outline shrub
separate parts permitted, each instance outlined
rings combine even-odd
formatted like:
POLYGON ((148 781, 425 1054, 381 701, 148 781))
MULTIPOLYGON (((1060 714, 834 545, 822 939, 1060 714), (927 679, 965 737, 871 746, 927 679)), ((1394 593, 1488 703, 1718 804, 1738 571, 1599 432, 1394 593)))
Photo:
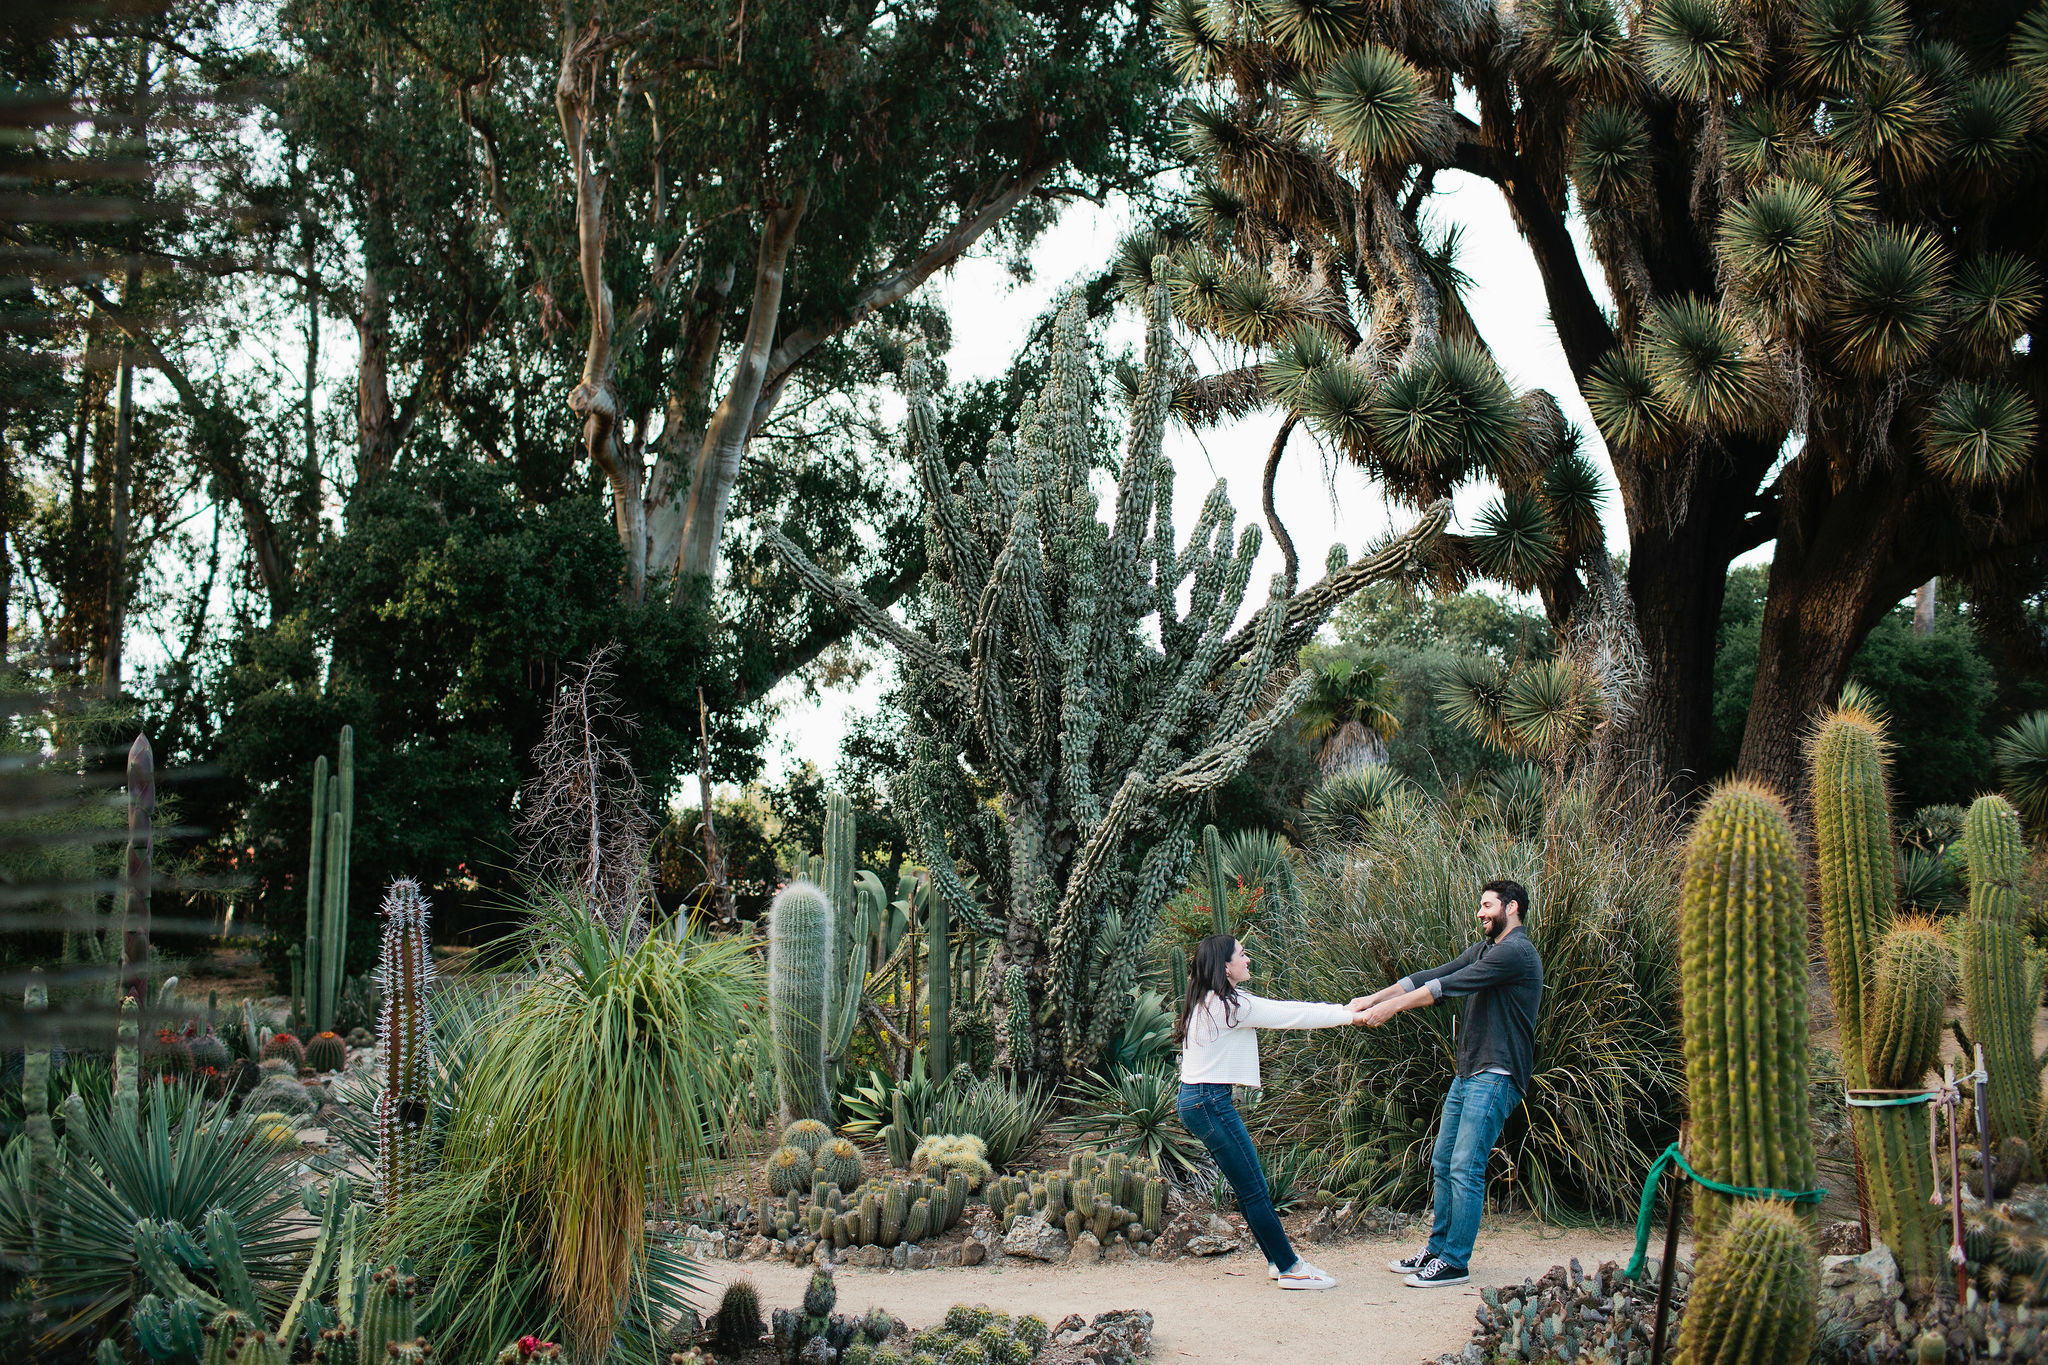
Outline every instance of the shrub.
POLYGON ((1156 1162, 1162 1171, 1188 1171, 1205 1158, 1200 1143, 1185 1131, 1177 1116, 1178 1076, 1172 1069, 1160 1066, 1128 1071, 1114 1077, 1091 1073, 1071 1085, 1072 1112, 1050 1126, 1049 1131, 1073 1145, 1093 1147, 1156 1162))
POLYGON ((1034 1142, 1050 1117, 1054 1100, 1035 1079, 1019 1081, 994 1075, 970 1081, 958 1074, 941 1091, 926 1133, 971 1134, 983 1141, 987 1161, 998 1170, 1008 1166, 1034 1142))
MULTIPOLYGON (((1287 998, 1345 1000, 1453 957, 1474 941, 1479 885, 1489 878, 1511 875, 1532 888, 1531 934, 1546 963, 1531 1093, 1510 1118, 1502 1140, 1524 1197, 1547 1214, 1589 1211, 1620 1215, 1635 1208, 1643 1170, 1674 1134, 1683 1079, 1676 1010, 1676 828, 1646 801, 1611 809, 1575 787, 1560 795, 1548 817, 1550 846, 1523 827, 1425 798, 1390 806, 1351 843, 1325 849, 1303 877, 1311 912, 1292 936, 1267 941, 1268 980, 1251 983, 1259 992, 1287 998)), ((1454 1072, 1453 1006, 1411 1012, 1378 1029, 1332 1029, 1275 1038, 1266 1044, 1264 1097, 1252 1120, 1261 1145, 1313 1145, 1330 1161, 1332 1184, 1379 1202, 1416 1205, 1428 1197, 1435 1118, 1454 1072)))

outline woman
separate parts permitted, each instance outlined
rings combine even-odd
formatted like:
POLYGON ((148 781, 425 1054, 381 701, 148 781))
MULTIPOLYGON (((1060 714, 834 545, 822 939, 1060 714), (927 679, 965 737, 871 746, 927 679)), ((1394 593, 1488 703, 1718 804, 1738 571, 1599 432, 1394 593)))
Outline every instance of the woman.
POLYGON ((1236 1193, 1239 1207, 1269 1263, 1269 1273, 1284 1290, 1321 1290, 1335 1287, 1336 1279, 1295 1255, 1273 1206, 1260 1164, 1232 1095, 1232 1085, 1259 1086, 1260 1078, 1257 1032, 1259 1028, 1326 1028, 1360 1022, 1359 1001, 1344 1005, 1268 1000, 1237 989, 1250 976, 1250 960, 1243 946, 1231 935, 1206 936, 1197 946, 1182 1009, 1175 1028, 1175 1041, 1182 1049, 1178 1111, 1182 1124, 1203 1143, 1236 1193))

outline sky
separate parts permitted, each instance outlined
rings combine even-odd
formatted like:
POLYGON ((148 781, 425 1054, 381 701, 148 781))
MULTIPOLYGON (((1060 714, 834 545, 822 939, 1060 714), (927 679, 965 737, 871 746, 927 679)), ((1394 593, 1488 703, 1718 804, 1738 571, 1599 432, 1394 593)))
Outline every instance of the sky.
MULTIPOLYGON (((1498 191, 1487 182, 1456 172, 1440 172, 1431 202, 1433 225, 1461 229, 1460 266, 1472 280, 1467 306, 1513 389, 1546 388, 1556 397, 1609 486, 1604 518, 1611 550, 1626 550, 1626 531, 1604 445, 1576 389, 1550 323, 1538 273, 1498 191)), ((973 253, 923 287, 923 298, 947 309, 954 325, 947 370, 955 381, 996 376, 1008 369, 1033 323, 1065 289, 1100 270, 1136 222, 1129 205, 1114 199, 1105 204, 1075 201, 1031 249, 1032 279, 1019 283, 992 253, 973 253)), ((1331 546, 1341 541, 1352 554, 1387 530, 1408 525, 1414 514, 1389 504, 1376 484, 1353 465, 1327 460, 1304 426, 1291 439, 1276 486, 1276 508, 1298 551, 1303 585, 1315 581, 1331 546)), ((1164 448, 1176 466, 1174 523, 1183 530, 1193 524, 1203 501, 1218 480, 1225 482, 1240 525, 1260 521, 1264 462, 1281 419, 1278 411, 1265 411, 1197 433, 1170 425, 1164 448)), ((801 683, 787 680, 772 698, 781 708, 764 775, 772 784, 806 759, 830 776, 849 717, 874 706, 888 686, 892 672, 886 662, 856 685, 804 697, 801 683)), ((1244 614, 1257 610, 1281 557, 1268 535, 1254 569, 1244 614)), ((1497 492, 1489 485, 1473 485, 1456 498, 1456 529, 1465 530, 1497 492)), ((1141 344, 1142 321, 1126 309, 1109 326, 1112 343, 1141 344)), ((1583 264, 1604 304, 1604 280, 1573 222, 1583 264)), ((1196 350, 1205 370, 1240 362, 1196 350)))

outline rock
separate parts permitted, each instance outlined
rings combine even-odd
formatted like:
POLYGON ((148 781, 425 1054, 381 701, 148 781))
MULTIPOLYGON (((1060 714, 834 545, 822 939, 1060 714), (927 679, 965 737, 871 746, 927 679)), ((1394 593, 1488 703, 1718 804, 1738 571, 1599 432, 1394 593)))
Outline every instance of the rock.
POLYGON ((897 1269, 908 1269, 909 1244, 899 1243, 891 1252, 891 1265, 897 1269))
POLYGON ((1069 1327, 1079 1319, 1074 1316, 1062 1321, 1055 1340, 1071 1349, 1077 1358, 1094 1361, 1101 1365, 1126 1365, 1149 1356, 1152 1344, 1153 1320, 1151 1313, 1142 1310, 1115 1310, 1097 1316, 1085 1329, 1069 1327))
POLYGON ((978 1239, 971 1239, 962 1244, 960 1251, 960 1265, 969 1267, 980 1265, 987 1259, 988 1249, 985 1243, 978 1239))
POLYGON ((932 1261, 931 1253, 920 1245, 913 1244, 908 1249, 905 1260, 905 1268, 909 1270, 922 1270, 930 1268, 932 1261))
POLYGON ((1819 1251, 1822 1255, 1861 1255, 1869 1250, 1862 1225, 1857 1220, 1831 1222, 1818 1229, 1815 1240, 1819 1251))
POLYGON ((755 1235, 746 1244, 741 1253, 741 1259, 752 1261, 763 1259, 769 1254, 770 1242, 765 1236, 755 1235))
POLYGON ((957 1267, 961 1264, 962 1250, 961 1244, 940 1249, 934 1253, 933 1265, 943 1267, 957 1267))
POLYGON ((1895 1257, 1889 1248, 1881 1243, 1861 1255, 1832 1255, 1821 1257, 1821 1293, 1816 1315, 1823 1332, 1852 1340, 1864 1340, 1876 1334, 1904 1333, 1898 1327, 1904 1306, 1902 1281, 1895 1257))
POLYGON ((1061 1346, 1071 1346, 1077 1344, 1087 1332, 1087 1320, 1079 1314, 1069 1314, 1053 1327, 1051 1338, 1054 1344, 1061 1346))
POLYGON ((1174 1217, 1167 1223, 1153 1247, 1153 1256, 1162 1259, 1172 1259, 1186 1253, 1188 1242, 1194 1237, 1205 1234, 1206 1218, 1191 1211, 1184 1211, 1174 1217))
POLYGON ((1128 1262, 1132 1257, 1134 1244, 1121 1239, 1115 1239, 1103 1252, 1102 1258, 1105 1263, 1115 1264, 1128 1262))
POLYGON ((1041 1212, 1026 1218, 1020 1217, 1012 1225, 1002 1244, 1003 1253, 1046 1262, 1065 1261, 1069 1251, 1068 1240, 1063 1229, 1053 1227, 1041 1212))
POLYGON ((1324 1208, 1316 1216, 1306 1231, 1306 1240, 1313 1244, 1323 1243, 1331 1239, 1336 1233, 1335 1213, 1332 1209, 1324 1208))
POLYGON ((1208 1235, 1222 1239, 1236 1238, 1238 1230, 1231 1221, 1219 1214, 1212 1214, 1208 1219, 1205 1230, 1208 1235))
POLYGON ((829 1266, 832 1262, 832 1244, 824 1239, 813 1244, 809 1258, 813 1264, 821 1266, 829 1266))
POLYGON ((1078 1239, 1074 1241, 1067 1257, 1067 1264, 1073 1265, 1099 1264, 1103 1258, 1103 1247, 1092 1232, 1083 1232, 1078 1239))
POLYGON ((1234 1237, 1226 1240, 1204 1233, 1189 1239, 1185 1249, 1188 1255, 1203 1257, 1210 1257, 1235 1252, 1240 1249, 1239 1243, 1234 1237))

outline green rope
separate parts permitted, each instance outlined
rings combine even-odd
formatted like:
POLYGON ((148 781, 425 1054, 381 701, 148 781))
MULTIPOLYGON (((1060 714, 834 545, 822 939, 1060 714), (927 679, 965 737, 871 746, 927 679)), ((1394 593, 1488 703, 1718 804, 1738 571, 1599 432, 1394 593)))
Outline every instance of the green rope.
MULTIPOLYGON (((1701 1175, 1690 1166, 1674 1141, 1653 1163, 1645 1179, 1637 1223, 1635 1249, 1623 1277, 1632 1281, 1639 1280, 1643 1269, 1652 1222, 1657 1184, 1666 1168, 1674 1164, 1691 1180, 1715 1192, 1741 1198, 1774 1198, 1796 1203, 1818 1203, 1826 1197, 1827 1190, 1794 1191, 1738 1186, 1723 1183, 1701 1175)), ((1673 1217, 1677 1213, 1674 1200, 1673 1217)))
POLYGON ((1931 1091, 1920 1094, 1878 1099, 1860 1097, 1845 1092, 1845 1102, 1849 1107, 1875 1108, 1918 1105, 1940 1100, 1942 1096, 1940 1092, 1931 1091))

